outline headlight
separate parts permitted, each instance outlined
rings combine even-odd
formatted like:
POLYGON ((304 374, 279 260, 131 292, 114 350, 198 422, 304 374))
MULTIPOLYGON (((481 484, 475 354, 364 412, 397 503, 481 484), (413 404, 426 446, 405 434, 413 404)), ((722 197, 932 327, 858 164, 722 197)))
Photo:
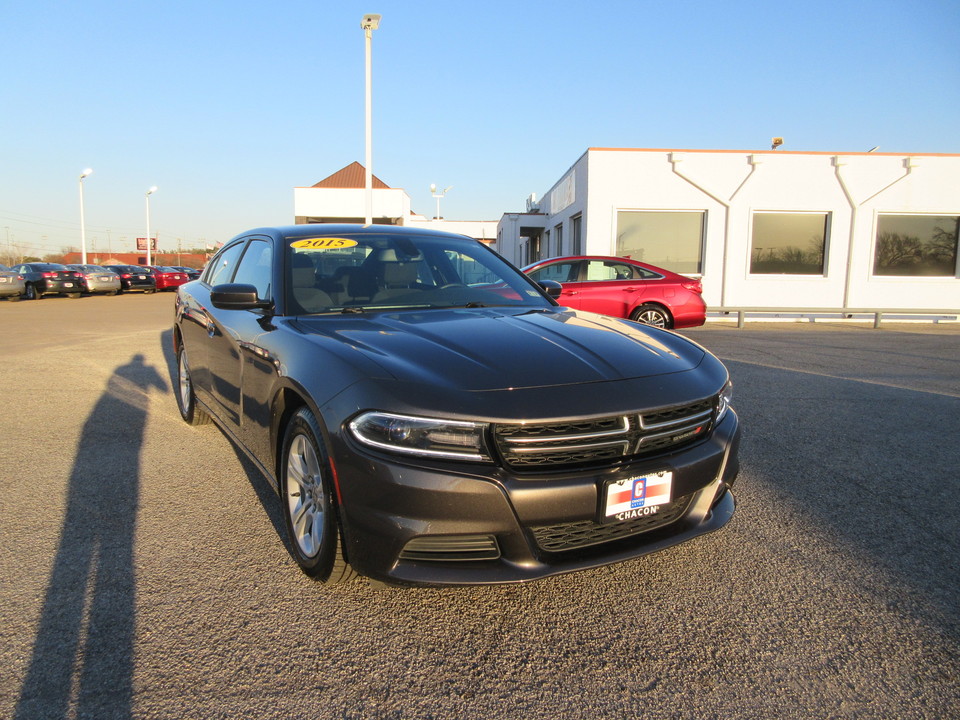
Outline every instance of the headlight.
POLYGON ((350 423, 349 427, 353 437, 365 445, 390 452, 427 457, 474 461, 489 461, 490 457, 484 438, 487 425, 480 423, 408 416, 372 411, 361 414, 350 423))
POLYGON ((716 423, 719 423, 725 415, 730 406, 732 401, 733 389, 732 382, 729 380, 721 391, 719 397, 717 419, 716 423))

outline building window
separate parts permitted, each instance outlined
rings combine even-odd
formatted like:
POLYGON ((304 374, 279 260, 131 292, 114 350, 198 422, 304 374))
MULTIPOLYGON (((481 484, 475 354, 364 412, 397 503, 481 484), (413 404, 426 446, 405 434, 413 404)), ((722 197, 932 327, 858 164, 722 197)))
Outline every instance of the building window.
POLYGON ((958 236, 960 232, 960 216, 904 215, 878 215, 877 232, 873 274, 877 276, 920 276, 953 277, 958 276, 958 236))
POLYGON ((563 256, 563 228, 562 223, 554 227, 554 233, 556 245, 556 249, 555 256, 563 256))
POLYGON ((571 219, 572 227, 572 241, 571 254, 575 256, 582 254, 582 215, 577 215, 571 219))
POLYGON ((684 274, 698 274, 702 272, 703 238, 706 212, 691 212, 619 211, 617 215, 617 255, 637 260, 684 274))
POLYGON ((753 215, 750 273, 758 274, 825 275, 825 252, 829 226, 829 213, 798 213, 758 212, 753 215))

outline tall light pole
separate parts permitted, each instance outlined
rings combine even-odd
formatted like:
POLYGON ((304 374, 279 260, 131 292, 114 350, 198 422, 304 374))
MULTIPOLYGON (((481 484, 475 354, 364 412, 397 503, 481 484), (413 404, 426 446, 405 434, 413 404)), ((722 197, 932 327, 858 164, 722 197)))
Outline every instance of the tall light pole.
POLYGON ((83 180, 94 171, 90 168, 85 168, 79 177, 80 218, 81 234, 81 264, 87 264, 85 229, 84 200, 83 180))
POLYGON ((453 186, 449 186, 441 191, 438 192, 436 184, 431 184, 430 189, 433 198, 435 198, 437 207, 435 220, 439 221, 441 219, 440 210, 440 201, 453 186))
POLYGON ((150 195, 158 190, 158 186, 152 186, 145 194, 146 218, 146 236, 147 260, 146 265, 151 265, 151 247, 150 224, 150 203, 149 201, 150 195))
POLYGON ((380 14, 365 14, 361 22, 361 26, 365 34, 365 146, 366 150, 365 165, 366 225, 372 225, 373 203, 372 180, 372 85, 371 62, 372 31, 378 28, 381 18, 380 14))

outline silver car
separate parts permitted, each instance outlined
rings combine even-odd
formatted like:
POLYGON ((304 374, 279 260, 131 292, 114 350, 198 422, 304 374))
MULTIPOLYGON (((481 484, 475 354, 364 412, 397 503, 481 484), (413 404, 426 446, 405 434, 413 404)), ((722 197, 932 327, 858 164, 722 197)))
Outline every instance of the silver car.
POLYGON ((120 276, 110 270, 101 266, 89 264, 71 264, 66 267, 82 273, 84 277, 84 291, 91 294, 100 293, 115 295, 121 290, 120 276))
POLYGON ((23 276, 4 265, 0 264, 0 297, 4 297, 12 301, 18 301, 25 292, 25 282, 23 276))

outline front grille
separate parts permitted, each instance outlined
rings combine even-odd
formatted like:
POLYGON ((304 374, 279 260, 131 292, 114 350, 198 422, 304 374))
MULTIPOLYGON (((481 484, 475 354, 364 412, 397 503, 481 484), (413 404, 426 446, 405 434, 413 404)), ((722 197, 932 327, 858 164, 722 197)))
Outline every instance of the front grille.
POLYGON ((712 428, 715 415, 716 398, 709 398, 694 403, 657 409, 652 411, 553 424, 497 424, 493 430, 496 445, 507 466, 518 471, 554 470, 558 468, 591 465, 602 465, 645 456, 691 444, 704 438, 712 428))
POLYGON ((546 552, 562 552, 580 549, 613 541, 631 537, 663 527, 681 518, 688 508, 693 498, 692 494, 659 506, 655 514, 627 521, 610 523, 599 523, 592 520, 529 528, 539 548, 546 552))

